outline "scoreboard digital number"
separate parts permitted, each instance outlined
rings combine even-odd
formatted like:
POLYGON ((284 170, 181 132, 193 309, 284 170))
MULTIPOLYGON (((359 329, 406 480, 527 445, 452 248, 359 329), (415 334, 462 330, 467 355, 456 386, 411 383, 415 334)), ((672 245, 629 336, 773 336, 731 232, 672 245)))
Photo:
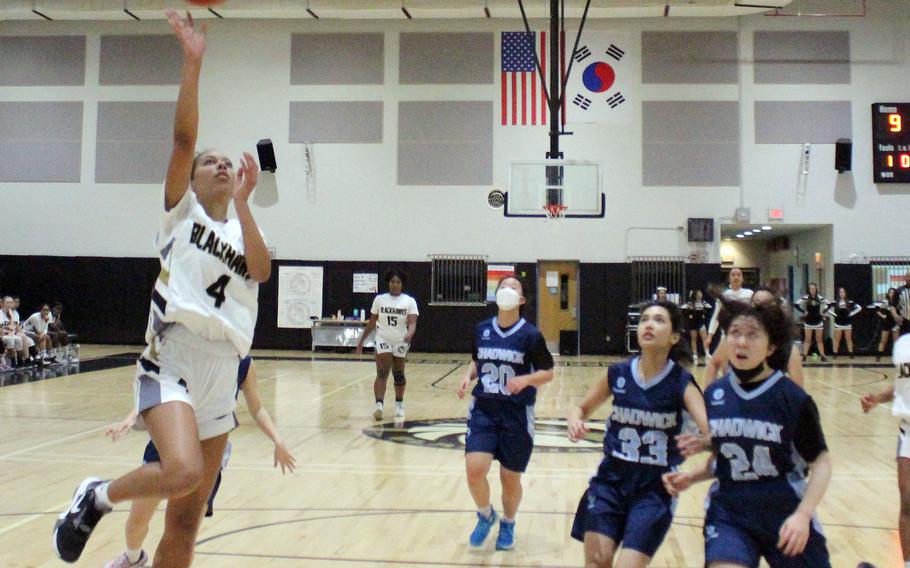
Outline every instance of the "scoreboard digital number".
POLYGON ((910 122, 910 103, 874 103, 872 107, 873 172, 874 183, 910 183, 910 122))

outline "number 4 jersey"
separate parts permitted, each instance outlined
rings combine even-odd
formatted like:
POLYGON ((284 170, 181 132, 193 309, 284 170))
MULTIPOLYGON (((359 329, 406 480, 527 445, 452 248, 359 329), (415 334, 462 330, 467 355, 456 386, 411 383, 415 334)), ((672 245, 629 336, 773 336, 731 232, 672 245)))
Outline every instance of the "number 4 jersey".
POLYGON ((697 387, 693 377, 685 368, 669 360, 661 373, 646 383, 638 373, 639 357, 630 360, 612 365, 608 370, 609 386, 613 396, 611 415, 608 420, 604 442, 604 459, 601 466, 609 469, 611 463, 634 463, 666 469, 680 464, 684 460, 677 449, 675 438, 683 428, 684 394, 687 387, 691 384, 697 387))
POLYGON ((222 222, 211 219, 197 200, 191 188, 172 209, 164 213, 156 241, 162 268, 153 290, 146 339, 149 343, 170 324, 179 323, 195 334, 211 341, 230 341, 243 358, 249 353, 258 311, 258 283, 250 277, 243 252, 243 237, 240 222, 235 219, 222 222))

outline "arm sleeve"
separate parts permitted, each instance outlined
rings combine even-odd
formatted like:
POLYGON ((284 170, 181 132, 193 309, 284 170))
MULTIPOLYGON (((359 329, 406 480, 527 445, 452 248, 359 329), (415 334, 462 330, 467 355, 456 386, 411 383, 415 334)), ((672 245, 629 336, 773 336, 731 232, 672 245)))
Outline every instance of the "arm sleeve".
POLYGON ((862 307, 858 304, 853 304, 853 308, 849 314, 851 318, 857 314, 862 310, 862 307))
POLYGON ((802 406, 797 422, 796 432, 794 438, 794 444, 798 452, 807 463, 813 463, 820 454, 828 449, 820 421, 819 411, 813 399, 809 397, 802 406))
POLYGON ((408 315, 419 315, 419 312, 416 300, 412 297, 410 303, 408 311, 408 315))
POLYGON ((370 312, 374 315, 378 315, 379 313, 379 296, 377 295, 374 299, 371 308, 370 312))
POLYGON ((802 313, 806 313, 806 304, 807 300, 806 297, 801 297, 794 306, 795 309, 802 313))
POLYGON ((529 354, 529 359, 535 371, 552 369, 554 366, 553 358, 546 345, 546 342, 542 334, 538 334, 537 338, 529 354))
POLYGON ((719 313, 723 305, 721 301, 717 301, 715 305, 708 328, 708 332, 710 335, 714 335, 719 325, 718 319, 719 313))

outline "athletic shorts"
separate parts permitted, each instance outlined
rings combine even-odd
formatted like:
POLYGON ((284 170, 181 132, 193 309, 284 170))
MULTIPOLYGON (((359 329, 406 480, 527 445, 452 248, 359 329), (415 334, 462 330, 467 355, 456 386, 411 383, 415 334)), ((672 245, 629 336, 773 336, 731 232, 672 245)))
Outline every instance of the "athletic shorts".
POLYGON ((904 422, 902 422, 900 426, 900 430, 898 438, 897 451, 897 458, 906 458, 910 459, 910 425, 904 422))
POLYGON ((842 325, 841 325, 834 323, 833 325, 833 329, 838 330, 852 330, 852 324, 842 325))
POLYGON ((375 354, 392 353, 394 357, 402 358, 406 357, 410 346, 410 344, 403 341, 389 341, 383 338, 377 336, 375 340, 375 354))
POLYGON ((712 498, 705 519, 704 533, 705 547, 705 566, 715 562, 724 562, 740 564, 749 568, 758 568, 761 558, 765 559, 771 568, 832 568, 826 545, 826 540, 814 515, 810 524, 809 539, 803 552, 796 557, 785 556, 777 546, 780 527, 796 508, 796 503, 784 510, 744 503, 736 507, 725 507, 712 498))
POLYGON ((526 470, 533 450, 534 428, 534 405, 528 406, 507 401, 493 400, 474 397, 470 403, 467 422, 467 432, 465 440, 465 453, 478 452, 489 453, 508 470, 521 473, 526 470))
POLYGON ((18 351, 22 351, 22 342, 21 337, 14 335, 3 335, 2 340, 3 346, 7 349, 12 349, 18 351))
MULTIPOLYGON (((156 463, 162 461, 154 442, 150 440, 145 448, 142 461, 143 465, 150 463, 156 463)), ((225 470, 226 469, 232 453, 232 446, 230 441, 228 441, 225 448, 220 469, 225 470)))
POLYGON ((659 473, 656 477, 648 471, 656 469, 648 466, 618 464, 615 460, 610 463, 612 472, 618 475, 610 479, 600 475, 593 477, 579 504, 570 536, 583 542, 585 533, 592 532, 604 535, 625 548, 653 557, 671 527, 676 501, 664 490, 659 473))
POLYGON ((177 324, 168 327, 149 344, 138 360, 134 386, 138 414, 137 425, 140 430, 145 428, 141 413, 150 408, 169 402, 179 401, 190 405, 194 411, 201 441, 232 431, 236 424, 233 412, 236 406, 235 396, 240 359, 231 342, 211 342, 191 332, 181 325, 177 324))
POLYGON ((824 322, 814 323, 805 323, 804 321, 803 328, 809 330, 819 330, 824 329, 824 322))

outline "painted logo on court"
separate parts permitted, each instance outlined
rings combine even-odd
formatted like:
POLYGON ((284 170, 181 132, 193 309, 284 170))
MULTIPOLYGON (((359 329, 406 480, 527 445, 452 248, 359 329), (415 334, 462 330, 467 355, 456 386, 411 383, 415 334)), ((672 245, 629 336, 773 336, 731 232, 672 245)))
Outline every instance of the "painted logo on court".
MULTIPOLYGON (((464 450, 467 426, 464 419, 435 419, 437 420, 407 421, 398 425, 390 424, 381 424, 366 428, 362 431, 367 436, 389 442, 430 447, 464 450)), ((562 419, 536 419, 535 424, 535 437, 534 441, 535 451, 541 452, 603 452, 604 422, 588 422, 588 435, 577 443, 570 442, 567 435, 566 421, 562 419)))

